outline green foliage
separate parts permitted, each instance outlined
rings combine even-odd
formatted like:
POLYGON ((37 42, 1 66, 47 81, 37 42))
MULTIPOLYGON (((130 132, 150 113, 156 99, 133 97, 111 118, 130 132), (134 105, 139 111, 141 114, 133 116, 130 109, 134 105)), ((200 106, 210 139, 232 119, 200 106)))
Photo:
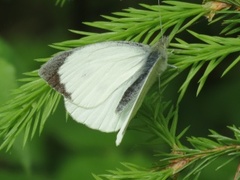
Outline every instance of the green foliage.
POLYGON ((66 1, 67 0, 57 0, 56 2, 56 6, 57 5, 63 6, 66 1))
POLYGON ((222 2, 227 3, 231 5, 234 5, 239 7, 240 6, 240 2, 237 0, 221 0, 218 2, 222 2))
POLYGON ((23 144, 25 145, 26 141, 30 136, 31 140, 36 132, 37 128, 39 128, 39 133, 41 133, 45 122, 47 118, 51 113, 55 111, 60 99, 60 95, 56 93, 52 90, 48 88, 44 81, 39 78, 37 72, 35 71, 31 73, 26 73, 24 74, 31 77, 19 80, 27 84, 23 85, 19 88, 13 91, 14 98, 8 101, 6 105, 1 107, 1 111, 0 116, 1 120, 0 124, 0 128, 2 139, 4 136, 3 142, 0 147, 1 149, 7 147, 7 150, 9 150, 13 144, 17 136, 23 131, 25 135, 24 136, 23 144))
POLYGON ((200 5, 174 1, 167 1, 168 6, 151 6, 143 4, 141 5, 146 9, 140 9, 130 8, 126 9, 122 12, 113 13, 114 16, 103 16, 107 21, 87 22, 83 24, 108 31, 104 33, 100 33, 88 32, 72 30, 73 33, 86 36, 80 39, 67 41, 59 43, 56 43, 54 47, 73 47, 80 46, 92 43, 100 42, 110 40, 129 40, 133 41, 153 44, 157 42, 165 31, 169 29, 172 29, 169 35, 168 34, 170 40, 177 34, 188 28, 188 27, 194 23, 204 15, 207 11, 200 5), (186 21, 187 17, 191 17, 191 19, 186 21), (159 20, 161 18, 162 24, 161 26, 159 20), (161 31, 163 33, 158 33, 161 31))
MULTIPOLYGON (((179 49, 174 51, 174 59, 176 59, 179 61, 175 65, 183 71, 190 66, 192 66, 186 79, 182 85, 180 89, 179 102, 180 102, 187 89, 188 85, 198 72, 204 65, 207 66, 203 74, 199 80, 199 85, 197 91, 197 95, 199 94, 205 83, 209 75, 224 59, 231 54, 239 52, 239 45, 240 41, 239 38, 222 37, 216 36, 203 35, 195 33, 196 32, 188 31, 195 37, 206 43, 201 45, 200 43, 196 44, 191 43, 191 44, 179 39, 176 39, 178 43, 172 43, 171 46, 179 49)), ((239 62, 240 58, 238 55, 230 65, 226 68, 222 74, 223 77, 227 73, 239 62)))
POLYGON ((233 34, 238 33, 240 32, 240 28, 239 26, 240 20, 239 21, 240 17, 240 16, 239 12, 238 14, 233 13, 234 15, 234 16, 230 18, 232 19, 226 20, 225 20, 223 24, 227 25, 226 26, 222 31, 221 33, 224 34, 229 35, 233 34))
MULTIPOLYGON (((226 165, 231 161, 239 157, 240 129, 234 126, 228 127, 234 134, 233 138, 222 135, 212 130, 209 138, 201 137, 191 137, 187 139, 189 146, 188 148, 182 141, 188 127, 179 132, 178 128, 179 110, 181 107, 181 102, 194 78, 199 78, 199 84, 196 93, 198 96, 205 85, 208 78, 220 64, 224 62, 231 56, 231 61, 221 73, 223 77, 228 73, 236 66, 240 59, 240 38, 236 35, 240 30, 239 25, 240 19, 239 12, 233 9, 224 10, 215 12, 217 15, 216 19, 209 23, 209 26, 220 21, 225 26, 220 33, 214 36, 201 34, 191 28, 200 21, 203 16, 212 11, 201 5, 179 1, 167 0, 164 5, 160 5, 153 6, 142 4, 142 9, 129 8, 121 12, 113 13, 113 16, 101 16, 106 19, 102 21, 84 23, 87 25, 107 32, 99 33, 70 30, 74 33, 85 36, 83 38, 54 44, 53 47, 62 50, 98 42, 112 40, 127 40, 152 44, 159 40, 163 34, 168 33, 171 41, 169 49, 169 63, 177 67, 178 70, 170 69, 164 75, 161 82, 162 93, 173 80, 182 73, 187 72, 186 79, 181 83, 177 103, 173 105, 163 102, 161 94, 157 93, 156 86, 146 99, 136 118, 138 118, 145 122, 144 127, 137 128, 151 136, 149 142, 157 142, 164 141, 172 152, 158 153, 160 161, 154 168, 144 168, 128 163, 123 163, 124 169, 111 170, 108 174, 98 176, 94 175, 95 179, 167 179, 172 177, 179 173, 186 168, 188 172, 181 176, 186 179, 197 178, 202 170, 213 162, 219 157, 226 156, 229 160, 217 167, 219 169, 226 165), (181 32, 192 38, 195 43, 190 42, 181 36, 181 32), (202 72, 201 77, 197 76, 202 72)), ((28 139, 32 139, 37 132, 40 134, 48 117, 54 112, 59 104, 60 99, 60 95, 50 89, 43 80, 38 77, 37 70, 29 73, 25 73, 26 78, 19 80, 25 84, 13 92, 12 99, 0 108, 0 135, 2 142, 0 149, 4 149, 9 150, 13 145, 17 137, 24 132, 23 143, 24 146, 28 139)), ((227 1, 232 4, 238 5, 236 1, 227 1)), ((57 3, 63 3, 64 1, 57 0, 57 3)), ((47 59, 42 59, 41 62, 47 61, 47 59)))
MULTIPOLYGON (((218 158, 223 156, 227 156, 229 160, 224 163, 219 165, 216 169, 217 170, 221 168, 229 163, 235 159, 239 157, 240 153, 239 154, 240 146, 239 147, 240 140, 239 142, 240 129, 234 127, 228 127, 235 133, 235 138, 230 138, 219 134, 213 131, 210 136, 213 140, 206 138, 194 137, 187 139, 191 144, 193 148, 189 148, 185 147, 179 148, 176 145, 174 150, 173 148, 172 154, 162 153, 158 155, 161 157, 161 161, 157 167, 153 169, 144 169, 135 165, 127 163, 123 163, 124 169, 111 170, 109 173, 110 174, 95 176, 95 179, 101 180, 106 179, 110 180, 119 179, 144 179, 148 180, 153 179, 157 179, 162 180, 170 178, 184 169, 189 168, 187 173, 184 177, 184 179, 191 179, 195 176, 197 177, 202 170, 218 158)), ((156 128, 159 133, 165 133, 160 129, 156 128)))

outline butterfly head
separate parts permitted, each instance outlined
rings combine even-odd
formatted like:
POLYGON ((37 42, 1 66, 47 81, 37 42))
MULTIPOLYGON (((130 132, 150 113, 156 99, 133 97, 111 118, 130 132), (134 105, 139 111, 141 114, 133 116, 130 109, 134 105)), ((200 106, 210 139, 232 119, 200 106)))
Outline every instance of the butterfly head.
POLYGON ((168 58, 167 55, 167 48, 169 44, 169 41, 167 36, 163 36, 153 47, 153 51, 154 51, 158 52, 159 56, 159 57, 162 61, 166 61, 166 63, 168 58))

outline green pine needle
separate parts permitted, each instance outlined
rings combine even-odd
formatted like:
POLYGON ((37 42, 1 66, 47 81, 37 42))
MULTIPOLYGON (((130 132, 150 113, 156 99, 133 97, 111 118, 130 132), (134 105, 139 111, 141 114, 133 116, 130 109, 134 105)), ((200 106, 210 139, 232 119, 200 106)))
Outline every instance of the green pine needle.
MULTIPOLYGON (((126 169, 122 170, 123 169, 113 170, 109 171, 109 174, 96 176, 97 178, 108 179, 122 179, 126 178, 131 179, 167 179, 172 177, 183 169, 189 168, 188 173, 182 179, 193 179, 193 177, 198 176, 201 171, 212 163, 221 156, 226 156, 230 158, 227 161, 219 165, 216 170, 217 170, 228 164, 240 156, 239 150, 240 150, 239 140, 238 145, 234 145, 228 140, 229 138, 216 133, 217 132, 211 132, 214 134, 210 135, 215 139, 211 140, 206 138, 197 138, 195 137, 189 138, 189 142, 192 144, 194 149, 188 148, 186 147, 173 150, 171 154, 159 154, 162 158, 161 162, 159 162, 159 168, 151 169, 144 169, 135 165, 122 163, 126 169), (217 141, 220 137, 225 140, 220 143, 217 141), (166 164, 162 167, 161 164, 166 164)), ((240 129, 238 129, 234 127, 229 127, 233 132, 236 131, 239 133, 240 129)))
POLYGON ((60 97, 57 93, 50 89, 43 80, 36 76, 36 71, 27 74, 31 77, 20 80, 26 83, 19 88, 13 92, 14 98, 5 105, 0 108, 0 114, 1 119, 0 124, 1 137, 4 138, 2 143, 0 149, 7 148, 8 151, 13 144, 17 136, 23 131, 24 135, 23 146, 27 141, 28 139, 33 137, 36 132, 37 128, 39 128, 39 133, 41 133, 45 122, 48 117, 51 113, 55 111, 56 107, 58 104, 60 97))

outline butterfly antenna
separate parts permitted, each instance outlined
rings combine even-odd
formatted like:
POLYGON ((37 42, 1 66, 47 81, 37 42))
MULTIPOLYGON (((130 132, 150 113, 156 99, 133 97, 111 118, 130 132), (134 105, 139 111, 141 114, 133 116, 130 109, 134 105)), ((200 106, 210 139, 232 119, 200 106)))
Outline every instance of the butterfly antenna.
POLYGON ((159 10, 159 22, 161 30, 160 29, 161 39, 163 37, 163 33, 162 22, 161 10, 160 9, 161 4, 161 0, 158 0, 159 10))
MULTIPOLYGON (((162 19, 160 7, 161 5, 161 0, 158 0, 159 12, 159 20, 160 30, 161 40, 163 38, 163 34, 162 23, 162 19)), ((160 94, 160 75, 159 73, 158 82, 158 88, 160 94)))

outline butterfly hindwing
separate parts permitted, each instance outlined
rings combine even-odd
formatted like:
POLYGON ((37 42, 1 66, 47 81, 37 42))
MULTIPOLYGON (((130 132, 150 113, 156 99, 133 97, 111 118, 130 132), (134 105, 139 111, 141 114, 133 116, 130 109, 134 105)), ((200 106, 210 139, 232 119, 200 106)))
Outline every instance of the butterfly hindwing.
POLYGON ((136 81, 128 88, 130 89, 131 87, 131 93, 132 91, 135 93, 131 96, 133 96, 130 101, 125 108, 126 109, 121 118, 119 119, 125 119, 117 135, 116 144, 116 146, 120 144, 130 121, 134 116, 141 105, 146 94, 150 88, 159 76, 164 72, 168 65, 167 62, 167 58, 166 48, 168 44, 168 39, 164 37, 153 47, 152 46, 152 51, 149 53, 146 62, 145 67, 142 71, 142 73, 136 81))

